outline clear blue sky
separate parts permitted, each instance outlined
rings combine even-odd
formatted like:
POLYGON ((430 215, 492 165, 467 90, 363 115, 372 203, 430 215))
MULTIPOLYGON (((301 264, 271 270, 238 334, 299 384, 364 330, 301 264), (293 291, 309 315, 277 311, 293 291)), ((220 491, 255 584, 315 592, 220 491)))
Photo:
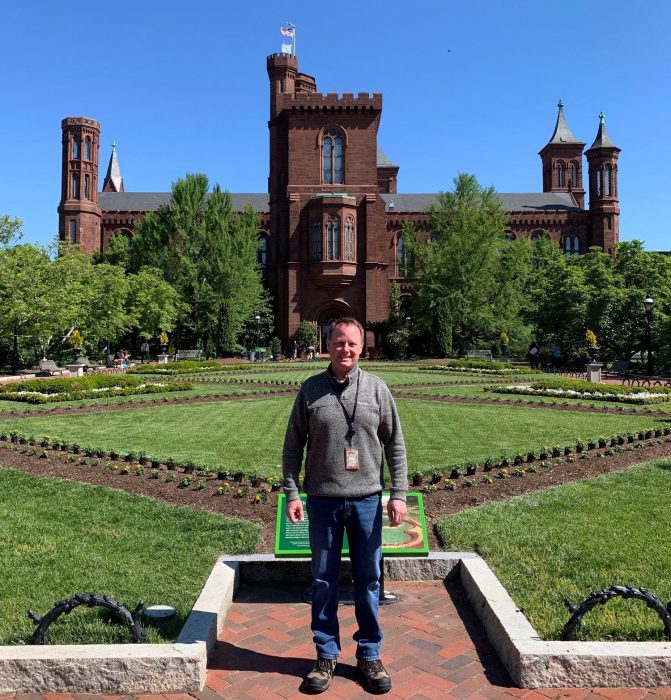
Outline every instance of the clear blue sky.
POLYGON ((671 5, 667 0, 597 2, 593 0, 452 0, 301 2, 174 0, 95 1, 7 0, 0 5, 2 85, 0 168, 0 212, 22 218, 27 241, 47 243, 55 238, 60 187, 61 118, 81 115, 97 119, 102 127, 100 184, 115 140, 127 191, 170 191, 171 183, 188 172, 203 172, 230 192, 265 192, 268 169, 268 83, 264 59, 281 48, 280 26, 288 20, 296 26, 299 69, 316 77, 319 91, 384 93, 379 143, 390 158, 400 166, 398 190, 406 193, 448 191, 457 172, 468 172, 502 192, 539 192, 542 188, 540 159, 537 154, 553 133, 558 98, 564 98, 566 119, 574 134, 589 147, 596 136, 599 111, 604 110, 609 137, 621 148, 619 178, 621 240, 642 239, 647 250, 671 250, 669 201, 665 171, 671 157, 669 80, 671 5))

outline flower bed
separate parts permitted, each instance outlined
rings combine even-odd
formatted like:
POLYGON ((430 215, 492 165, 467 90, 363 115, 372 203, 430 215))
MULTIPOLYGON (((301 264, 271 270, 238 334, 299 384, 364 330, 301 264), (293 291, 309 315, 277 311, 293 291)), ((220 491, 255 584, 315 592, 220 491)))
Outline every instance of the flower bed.
POLYGON ((128 374, 144 374, 167 375, 187 374, 209 372, 226 372, 236 370, 243 370, 248 369, 249 365, 223 365, 215 361, 208 360, 204 361, 186 360, 169 363, 170 364, 152 365, 146 364, 135 367, 128 370, 128 374))
POLYGON ((671 389, 664 387, 641 388, 598 384, 577 379, 549 379, 536 381, 526 384, 488 387, 484 390, 493 393, 531 395, 570 399, 570 398, 620 402, 634 404, 649 404, 665 402, 671 400, 671 389))
POLYGON ((4 385, 0 385, 0 400, 20 401, 35 404, 116 396, 123 396, 176 391, 185 391, 194 388, 191 384, 184 382, 148 382, 139 377, 99 375, 92 375, 83 377, 36 380, 29 380, 4 385))
POLYGON ((525 367, 514 366, 508 363, 470 359, 461 359, 452 361, 448 364, 434 365, 423 365, 417 369, 435 371, 470 372, 479 374, 496 375, 500 375, 533 374, 538 372, 525 367))

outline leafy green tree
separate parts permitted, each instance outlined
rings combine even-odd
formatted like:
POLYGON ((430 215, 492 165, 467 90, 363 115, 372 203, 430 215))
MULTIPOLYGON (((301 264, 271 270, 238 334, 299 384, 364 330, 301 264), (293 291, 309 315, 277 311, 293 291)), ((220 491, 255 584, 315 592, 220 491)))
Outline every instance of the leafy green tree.
POLYGON ((185 312, 186 304, 181 301, 175 288, 166 281, 159 269, 147 267, 141 267, 137 274, 128 275, 128 291, 127 314, 133 325, 137 330, 140 337, 148 340, 153 337, 157 337, 161 329, 171 333, 180 314, 185 312))
POLYGON ((0 248, 8 247, 13 243, 18 242, 23 236, 21 219, 17 218, 13 218, 6 214, 1 216, 0 217, 0 248))
POLYGON ((316 323, 305 320, 301 321, 297 330, 296 329, 295 337, 296 341, 304 348, 311 346, 316 347, 318 343, 318 331, 316 323))
POLYGON ((208 196, 208 179, 204 174, 189 175, 174 183, 171 204, 161 206, 156 213, 149 213, 138 226, 130 250, 129 269, 134 272, 145 266, 158 268, 175 288, 189 310, 179 317, 175 330, 176 343, 197 344, 206 349, 211 344, 219 351, 233 348, 246 320, 252 316, 261 303, 263 291, 260 272, 256 258, 259 245, 257 216, 249 207, 241 214, 233 211, 230 196, 216 185, 208 196))
POLYGON ((430 210, 430 229, 428 240, 423 240, 407 227, 402 235, 415 260, 416 293, 412 316, 417 333, 433 339, 434 351, 445 353, 456 347, 461 353, 474 343, 495 341, 502 327, 512 327, 519 317, 523 288, 528 270, 529 246, 527 242, 508 241, 505 236, 507 217, 493 189, 481 187, 473 175, 459 174, 455 180, 454 192, 441 193, 430 210))

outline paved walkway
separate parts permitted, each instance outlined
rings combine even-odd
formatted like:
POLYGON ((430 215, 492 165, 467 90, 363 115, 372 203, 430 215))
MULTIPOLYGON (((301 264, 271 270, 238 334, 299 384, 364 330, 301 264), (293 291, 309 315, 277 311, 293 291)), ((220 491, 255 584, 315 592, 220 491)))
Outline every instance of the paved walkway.
MULTIPOLYGON (((618 688, 521 690, 515 687, 490 645, 459 584, 444 585, 440 582, 388 582, 388 588, 402 597, 398 604, 381 607, 381 618, 386 637, 383 647, 383 660, 393 679, 393 690, 384 697, 390 700, 511 700, 516 697, 531 700, 563 699, 570 700, 633 700, 671 699, 671 687, 655 689, 618 688)), ((314 658, 309 629, 309 606, 302 601, 303 589, 287 586, 255 586, 241 590, 229 614, 225 630, 210 665, 206 686, 200 694, 138 695, 138 700, 303 700, 306 696, 299 691, 303 675, 311 668, 314 658)), ((353 607, 341 606, 340 613, 343 652, 332 687, 320 697, 343 700, 358 700, 374 697, 365 692, 356 681, 353 635, 356 628, 353 607)), ((0 700, 73 700, 71 694, 0 696, 0 700)), ((122 700, 120 695, 80 695, 75 700, 122 700)))

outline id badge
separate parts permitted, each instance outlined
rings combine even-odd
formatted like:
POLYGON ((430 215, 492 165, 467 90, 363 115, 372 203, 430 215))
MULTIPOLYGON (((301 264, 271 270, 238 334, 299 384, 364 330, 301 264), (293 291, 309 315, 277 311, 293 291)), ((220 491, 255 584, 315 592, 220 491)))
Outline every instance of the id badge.
POLYGON ((358 448, 352 447, 344 447, 345 459, 345 466, 346 470, 354 471, 359 469, 358 448))

